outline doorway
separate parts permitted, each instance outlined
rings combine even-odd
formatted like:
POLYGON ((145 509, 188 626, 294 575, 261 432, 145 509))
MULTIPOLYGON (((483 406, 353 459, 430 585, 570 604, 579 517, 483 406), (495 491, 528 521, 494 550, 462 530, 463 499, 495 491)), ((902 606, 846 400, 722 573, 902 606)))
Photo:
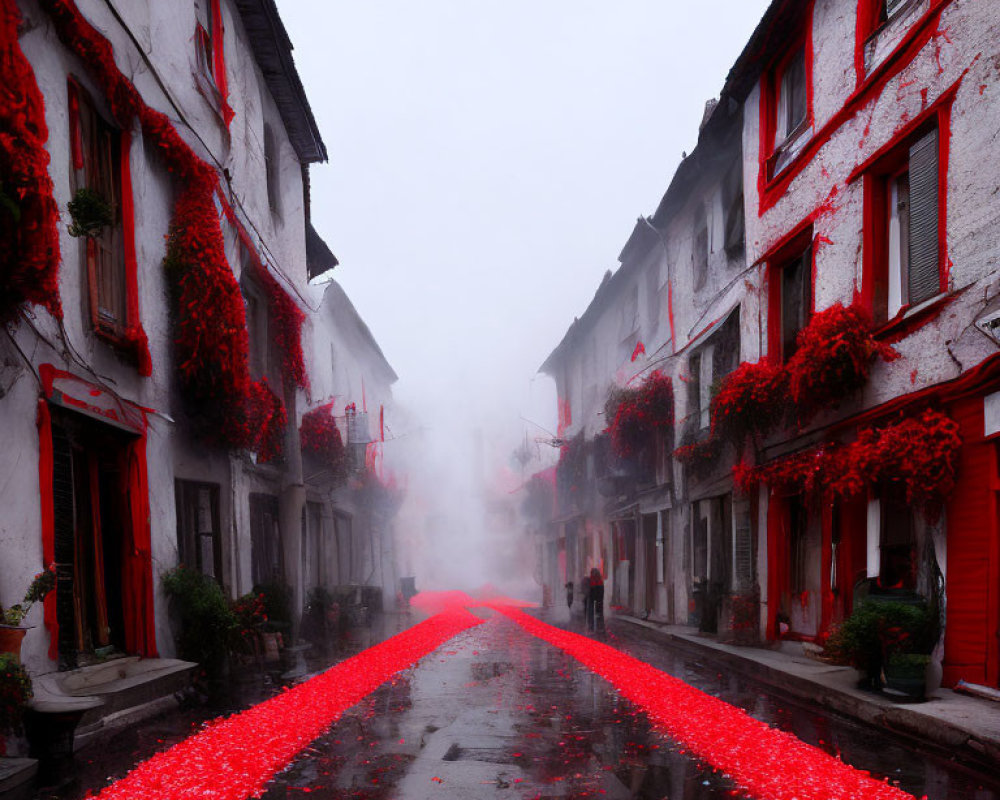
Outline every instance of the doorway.
POLYGON ((81 415, 52 411, 54 526, 54 555, 57 566, 56 613, 59 626, 58 649, 60 668, 70 669, 113 654, 126 652, 126 611, 124 607, 126 560, 131 538, 127 468, 128 446, 133 437, 113 427, 90 421, 81 415))

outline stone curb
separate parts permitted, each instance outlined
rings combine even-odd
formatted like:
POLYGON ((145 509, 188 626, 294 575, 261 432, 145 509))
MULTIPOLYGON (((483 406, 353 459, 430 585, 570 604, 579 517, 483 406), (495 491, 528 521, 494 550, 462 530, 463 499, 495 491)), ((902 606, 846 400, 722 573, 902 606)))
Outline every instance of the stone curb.
MULTIPOLYGON (((954 757, 991 772, 1000 768, 1000 738, 920 710, 920 704, 911 706, 894 703, 890 700, 858 691, 849 691, 794 672, 733 651, 725 645, 665 630, 653 623, 618 614, 615 619, 643 629, 681 649, 724 664, 753 679, 795 697, 868 725, 881 728, 924 747, 929 745, 938 748, 948 757, 954 757)), ((994 709, 989 701, 983 701, 982 714, 1000 715, 1000 709, 994 709)), ((954 694, 947 690, 940 690, 941 694, 954 694)))

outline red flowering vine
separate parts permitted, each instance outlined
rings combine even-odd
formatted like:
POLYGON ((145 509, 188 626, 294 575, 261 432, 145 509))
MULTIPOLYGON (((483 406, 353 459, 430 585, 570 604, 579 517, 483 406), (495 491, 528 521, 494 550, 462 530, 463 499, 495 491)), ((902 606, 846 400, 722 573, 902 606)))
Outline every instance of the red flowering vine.
POLYGON ((615 390, 605 408, 606 416, 612 420, 609 427, 613 449, 618 456, 625 458, 633 457, 648 447, 656 433, 672 428, 674 418, 674 397, 671 379, 657 370, 649 374, 639 387, 615 390))
POLYGON ((706 475, 718 462, 724 445, 723 440, 710 433, 705 439, 681 445, 673 453, 675 459, 680 463, 688 467, 695 476, 706 475))
POLYGON ((265 463, 278 459, 282 456, 284 447, 284 437, 287 424, 287 416, 283 402, 270 388, 265 379, 251 384, 250 395, 246 420, 248 427, 246 435, 249 440, 248 446, 257 453, 258 461, 265 463))
POLYGON ((889 346, 874 339, 871 334, 871 318, 858 303, 845 308, 840 302, 830 307, 815 314, 798 336, 797 349, 787 364, 789 395, 796 409, 800 423, 806 422, 821 410, 860 390, 867 383, 874 360, 880 358, 887 362, 897 359, 900 355, 889 346))
MULTIPOLYGON (((241 290, 225 256, 223 235, 215 199, 219 186, 217 172, 184 141, 166 115, 146 105, 130 80, 118 69, 110 43, 82 15, 73 0, 40 0, 62 42, 83 61, 106 98, 114 118, 125 127, 137 118, 150 148, 158 153, 168 171, 177 177, 180 188, 169 233, 165 265, 173 301, 175 360, 184 397, 200 421, 203 431, 225 446, 257 449, 262 461, 277 457, 282 448, 277 424, 285 425, 286 415, 282 400, 264 383, 250 382, 246 317, 241 290)), ((302 313, 288 296, 268 283, 264 275, 277 283, 264 269, 259 277, 268 293, 287 376, 301 386, 307 386, 300 341, 302 313)))
POLYGON ((44 145, 48 138, 43 99, 30 64, 25 57, 18 43, 19 10, 13 0, 1 0, 0 5, 0 324, 12 320, 21 304, 30 303, 41 305, 59 319, 62 315, 58 288, 59 240, 57 226, 59 214, 53 195, 53 185, 48 173, 49 155, 44 145))
POLYGON ((958 424, 941 412, 929 408, 916 417, 904 418, 880 428, 868 427, 859 431, 856 441, 848 445, 823 444, 759 466, 738 463, 733 470, 734 486, 745 494, 763 483, 780 491, 809 493, 825 490, 841 496, 856 495, 881 482, 898 481, 904 485, 908 502, 934 515, 954 489, 961 441, 958 424))
POLYGON ((788 374, 782 367, 764 359, 757 363, 744 362, 724 379, 717 394, 713 398, 711 404, 711 436, 727 439, 740 449, 747 438, 763 436, 782 423, 787 407, 788 374))
POLYGON ((917 506, 933 510, 941 505, 954 489, 961 441, 958 424, 941 412, 927 408, 919 417, 905 418, 880 429, 868 428, 860 431, 857 439, 849 448, 849 455, 844 464, 838 464, 832 483, 834 490, 844 494, 856 492, 868 484, 878 481, 901 481, 905 487, 907 501, 917 506))
POLYGON ((304 454, 313 456, 331 468, 337 477, 342 477, 346 470, 346 453, 341 434, 332 413, 334 403, 331 402, 311 410, 303 415, 299 431, 302 450, 304 454))

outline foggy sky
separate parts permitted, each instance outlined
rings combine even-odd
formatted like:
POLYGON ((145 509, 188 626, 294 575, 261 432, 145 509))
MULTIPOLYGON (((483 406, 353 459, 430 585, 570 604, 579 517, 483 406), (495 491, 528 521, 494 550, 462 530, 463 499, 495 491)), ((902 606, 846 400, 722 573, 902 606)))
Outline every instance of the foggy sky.
POLYGON ((330 155, 330 163, 312 168, 313 222, 342 263, 335 272, 400 377, 395 396, 427 430, 421 440, 436 451, 433 463, 453 462, 456 481, 470 467, 472 427, 479 426, 511 450, 522 434, 521 414, 552 430, 555 426, 554 389, 536 370, 593 295, 605 270, 612 269, 637 217, 653 212, 685 150, 693 150, 705 101, 718 95, 727 74, 766 7, 766 0, 446 0, 336 0, 326 3, 279 0, 279 8, 295 48, 294 56, 330 155))

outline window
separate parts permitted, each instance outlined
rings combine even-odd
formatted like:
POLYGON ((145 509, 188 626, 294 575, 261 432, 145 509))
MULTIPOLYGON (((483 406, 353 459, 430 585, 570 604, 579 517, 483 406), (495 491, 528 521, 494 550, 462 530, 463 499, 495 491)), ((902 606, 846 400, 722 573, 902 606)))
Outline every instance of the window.
POLYGON ((771 267, 769 279, 769 349, 774 359, 786 362, 796 351, 798 333, 808 324, 812 307, 812 230, 810 226, 799 234, 770 261, 771 267))
POLYGON ((96 332, 122 340, 130 326, 127 296, 125 246, 123 226, 123 201, 131 202, 131 186, 124 186, 122 177, 123 155, 121 131, 109 124, 97 110, 88 93, 72 79, 69 86, 71 157, 71 187, 76 199, 84 190, 101 200, 111 211, 111 223, 83 237, 85 249, 88 296, 92 324, 96 332))
POLYGON ((776 145, 780 145, 797 132, 800 127, 804 125, 807 119, 807 95, 805 49, 801 46, 794 53, 790 60, 781 72, 778 99, 776 138, 776 145))
POLYGON ((261 493, 251 493, 249 497, 251 544, 251 570, 254 587, 282 581, 284 576, 282 546, 278 518, 278 499, 274 496, 261 493))
POLYGON ((195 74, 197 86, 202 94, 222 116, 227 127, 235 114, 228 103, 228 85, 224 54, 224 32, 221 9, 219 0, 195 0, 196 29, 194 38, 195 44, 197 70, 195 74))
POLYGON ((273 214, 280 215, 281 211, 281 203, 279 161, 278 148, 273 129, 269 124, 265 123, 264 128, 264 152, 267 192, 269 207, 273 214))
POLYGON ((724 247, 728 258, 738 258, 743 256, 745 249, 745 219, 742 164, 741 159, 730 172, 725 183, 723 198, 725 217, 724 247))
MULTIPOLYGON (((273 335, 270 324, 269 305, 262 290, 252 276, 254 267, 251 262, 251 255, 243 249, 243 264, 240 283, 245 304, 248 335, 248 347, 251 376, 256 379, 263 377, 270 379, 278 374, 272 375, 272 368, 276 368, 281 362, 275 357, 273 335)), ((282 385, 280 380, 271 381, 272 385, 282 385)))
POLYGON ((319 502, 307 501, 303 509, 301 530, 302 540, 302 577, 303 587, 307 592, 317 587, 325 587, 328 570, 327 561, 329 556, 324 538, 323 507, 319 502))
POLYGON ((732 591, 740 593, 752 592, 756 581, 754 568, 755 564, 752 529, 751 505, 748 499, 733 500, 733 538, 732 591))
POLYGON ((937 128, 931 128, 904 142, 880 161, 866 177, 866 198, 871 213, 866 214, 867 225, 874 227, 865 242, 871 249, 868 259, 872 284, 872 313, 876 323, 884 323, 908 307, 921 303, 942 291, 940 263, 939 149, 937 128))
POLYGON ((198 67, 202 74, 215 82, 215 58, 214 43, 216 30, 215 17, 212 6, 212 0, 195 0, 196 24, 195 40, 198 67))
POLYGON ((739 363, 740 355, 740 314, 738 306, 718 327, 705 344, 701 345, 689 358, 688 367, 688 418, 693 430, 703 430, 710 427, 711 415, 711 402, 720 380, 734 370, 739 363))
POLYGON ((764 70, 761 78, 760 127, 762 134, 761 167, 767 180, 772 179, 788 166, 800 150, 812 125, 812 2, 786 4, 787 27, 790 34, 782 37, 788 43, 777 60, 764 70))
POLYGON ((178 550, 180 563, 196 569, 203 574, 222 582, 222 555, 219 513, 219 495, 220 489, 218 484, 175 480, 175 501, 176 505, 178 550))
POLYGON ((708 271, 708 258, 709 252, 707 220, 702 216, 693 244, 692 259, 693 283, 696 291, 704 287, 708 271))
POLYGON ((855 65, 859 84, 870 74, 874 67, 883 62, 886 56, 899 45, 911 25, 928 6, 928 0, 858 0, 857 39, 855 46, 855 65))

